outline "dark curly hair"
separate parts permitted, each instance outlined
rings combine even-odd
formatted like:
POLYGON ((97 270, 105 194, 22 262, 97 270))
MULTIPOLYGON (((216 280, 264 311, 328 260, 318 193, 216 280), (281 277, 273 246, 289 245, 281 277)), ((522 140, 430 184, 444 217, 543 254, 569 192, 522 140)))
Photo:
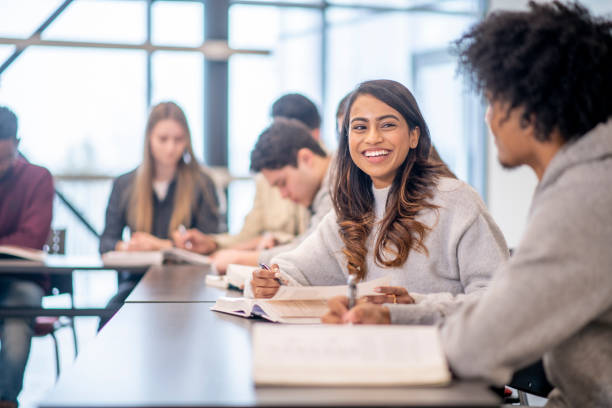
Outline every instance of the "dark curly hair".
POLYGON ((533 123, 536 138, 541 141, 549 141, 552 130, 558 130, 564 141, 579 138, 600 123, 605 122, 612 114, 612 22, 589 14, 586 8, 576 3, 565 4, 559 1, 541 4, 529 1, 529 11, 519 12, 500 11, 492 13, 483 21, 475 25, 455 43, 455 51, 459 57, 461 70, 467 73, 478 90, 484 92, 490 101, 498 100, 509 103, 508 115, 513 108, 523 107, 522 125, 533 123))
POLYGON ((259 172, 264 169, 276 170, 289 165, 297 168, 297 154, 300 149, 305 148, 322 157, 326 157, 326 153, 318 143, 312 136, 308 128, 298 120, 279 117, 266 129, 261 133, 251 154, 250 170, 254 172, 259 172))
POLYGON ((371 95, 399 112, 406 121, 411 130, 418 127, 420 132, 418 144, 415 149, 410 149, 402 165, 398 168, 387 199, 386 208, 374 246, 374 255, 376 263, 385 267, 397 267, 405 262, 411 249, 427 253, 424 240, 430 228, 416 220, 417 215, 424 209, 437 209, 430 201, 434 195, 433 187, 443 172, 443 166, 430 160, 431 141, 427 125, 413 96, 408 89, 398 82, 387 80, 375 80, 361 83, 350 95, 347 104, 337 154, 334 185, 332 196, 341 238, 345 246, 343 253, 347 259, 348 273, 357 275, 362 281, 367 274, 365 259, 368 251, 366 241, 371 232, 375 222, 374 201, 371 178, 358 167, 351 158, 349 149, 350 111, 356 99, 363 94, 371 95), (384 254, 391 254, 393 259, 388 259, 384 254))

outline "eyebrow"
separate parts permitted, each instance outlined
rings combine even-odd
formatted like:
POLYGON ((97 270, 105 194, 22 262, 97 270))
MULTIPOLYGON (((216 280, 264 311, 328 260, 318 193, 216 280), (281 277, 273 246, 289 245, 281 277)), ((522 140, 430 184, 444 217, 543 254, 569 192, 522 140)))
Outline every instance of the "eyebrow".
MULTIPOLYGON (((396 116, 392 114, 387 114, 389 115, 384 115, 377 118, 376 117, 376 121, 380 121, 386 119, 391 118, 399 121, 399 118, 396 116)), ((356 117, 352 119, 351 119, 350 123, 354 122, 355 121, 366 121, 367 123, 368 119, 366 118, 360 117, 356 117)))

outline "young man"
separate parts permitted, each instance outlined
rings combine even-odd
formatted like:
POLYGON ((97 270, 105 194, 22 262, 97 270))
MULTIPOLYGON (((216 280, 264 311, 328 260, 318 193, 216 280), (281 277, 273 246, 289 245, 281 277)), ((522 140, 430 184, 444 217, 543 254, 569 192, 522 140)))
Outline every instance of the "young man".
MULTIPOLYGON (((542 358, 548 379, 555 387, 549 396, 548 407, 595 407, 612 406, 612 203, 612 21, 592 17, 581 5, 556 2, 541 4, 529 2, 530 12, 495 12, 457 41, 460 60, 489 101, 487 117, 498 148, 498 159, 507 169, 527 164, 540 179, 533 200, 527 229, 512 258, 497 273, 483 296, 466 304, 453 314, 432 319, 441 323, 441 340, 453 372, 461 378, 481 378, 499 386, 509 381, 513 372, 542 358)), ((325 318, 327 322, 396 323, 406 322, 419 305, 381 306, 362 304, 347 312, 345 299, 334 299, 325 318)))
MULTIPOLYGON (((177 246, 201 253, 209 253, 219 249, 218 258, 224 258, 235 256, 235 250, 246 250, 265 249, 288 243, 307 230, 309 219, 309 212, 304 206, 282 198, 278 190, 270 185, 262 175, 258 174, 255 178, 256 190, 252 208, 245 218, 241 231, 237 234, 228 234, 206 235, 195 229, 188 230, 185 234, 174 234, 172 238, 177 246), (188 248, 185 246, 188 241, 188 248)), ((315 104, 303 95, 293 93, 282 96, 273 103, 271 111, 271 118, 281 118, 296 119, 306 126, 313 138, 319 142, 321 118, 315 104)))
MULTIPOLYGON (((38 249, 42 249, 50 231, 54 191, 52 177, 46 169, 31 164, 18 155, 17 120, 15 114, 5 107, 0 107, 0 245, 10 245, 38 249)), ((23 377, 31 343, 33 320, 20 318, 0 318, 0 407, 16 407, 18 395, 22 387, 23 377)), ((2 275, 0 277, 0 307, 40 307, 41 301, 47 282, 43 276, 33 275, 2 275)))
POLYGON ((251 171, 262 173, 268 183, 279 190, 282 197, 308 208, 310 215, 308 229, 290 243, 263 250, 221 251, 213 255, 217 269, 223 273, 230 262, 248 265, 255 265, 268 262, 274 255, 294 248, 317 226, 325 214, 331 210, 332 206, 329 190, 331 159, 312 136, 307 128, 297 120, 277 118, 272 125, 261 134, 251 154, 251 171))

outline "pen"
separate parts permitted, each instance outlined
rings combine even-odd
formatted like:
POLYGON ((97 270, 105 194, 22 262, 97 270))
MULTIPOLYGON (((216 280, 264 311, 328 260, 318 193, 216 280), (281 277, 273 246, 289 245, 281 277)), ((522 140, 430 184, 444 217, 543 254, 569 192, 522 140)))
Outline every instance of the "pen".
MULTIPOLYGON (((263 263, 259 263, 260 267, 268 271, 272 271, 270 267, 267 265, 263 263)), ((274 280, 275 279, 282 287, 283 283, 279 276, 275 276, 274 280)), ((278 275, 278 274, 279 273, 275 274, 278 275)))
MULTIPOLYGON (((180 235, 183 236, 185 235, 187 231, 186 227, 182 224, 180 224, 177 229, 180 235)), ((192 248, 192 244, 191 241, 187 240, 186 242, 185 240, 185 247, 186 249, 190 249, 192 248)))
POLYGON ((353 308, 354 307, 356 303, 357 291, 357 276, 352 274, 349 274, 347 281, 348 285, 348 308, 349 310, 353 308))

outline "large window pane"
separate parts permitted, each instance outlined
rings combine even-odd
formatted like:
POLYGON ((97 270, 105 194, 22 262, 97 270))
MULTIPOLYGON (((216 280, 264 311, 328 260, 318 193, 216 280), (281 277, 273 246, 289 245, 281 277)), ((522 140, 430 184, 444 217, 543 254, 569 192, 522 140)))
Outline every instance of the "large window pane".
POLYGON ((203 133, 203 73, 204 67, 202 55, 196 52, 155 52, 152 59, 152 74, 153 78, 152 89, 152 96, 153 104, 169 100, 176 102, 184 111, 187 117, 191 132, 194 151, 198 160, 202 161, 204 152, 203 133))
POLYGON ((229 170, 236 175, 248 175, 249 155, 258 135, 270 122, 270 107, 274 100, 282 94, 288 92, 298 92, 304 94, 320 106, 321 102, 320 90, 321 72, 319 51, 320 47, 320 15, 318 11, 269 7, 233 6, 230 10, 230 45, 239 48, 248 47, 270 49, 273 53, 268 56, 234 55, 230 61, 229 86, 229 170))
MULTIPOLYGON (((114 176, 134 168, 141 160, 146 114, 145 91, 145 52, 41 47, 30 47, 3 73, 0 91, 0 105, 10 106, 19 117, 20 150, 33 162, 49 168, 54 175, 67 174, 100 174, 114 176)), ((57 186, 96 227, 101 232, 110 186, 108 182, 83 184, 58 181, 57 186)), ((83 228, 61 204, 54 215, 53 227, 67 228, 67 247, 71 254, 97 252, 97 240, 83 228)))
POLYGON ((152 4, 152 15, 153 23, 152 42, 155 44, 172 45, 193 46, 198 46, 202 44, 204 30, 203 26, 204 8, 203 4, 198 2, 164 1, 157 1, 152 4))
POLYGON ((23 38, 29 37, 63 2, 63 0, 0 0, 0 36, 23 38))
POLYGON ((126 43, 143 43, 146 38, 146 2, 141 0, 126 1, 106 0, 90 0, 86 1, 75 1, 55 20, 43 34, 44 39, 126 43))

